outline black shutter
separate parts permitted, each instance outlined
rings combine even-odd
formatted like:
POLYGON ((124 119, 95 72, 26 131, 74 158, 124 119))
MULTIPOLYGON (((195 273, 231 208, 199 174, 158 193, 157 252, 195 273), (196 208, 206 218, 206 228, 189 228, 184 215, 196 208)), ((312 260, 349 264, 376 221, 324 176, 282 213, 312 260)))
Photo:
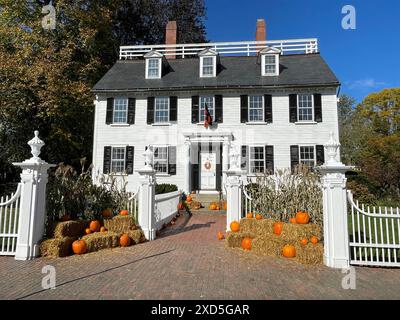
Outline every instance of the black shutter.
POLYGON ((113 121, 113 114, 114 98, 107 98, 107 102, 106 117, 106 124, 111 124, 113 121))
POLYGON ((176 175, 176 146, 168 146, 168 173, 171 175, 176 175))
POLYGON ((111 167, 111 153, 112 149, 111 146, 106 146, 104 147, 103 162, 103 174, 107 174, 110 173, 111 167))
POLYGON ((317 165, 323 165, 325 161, 324 152, 324 146, 322 145, 317 145, 316 148, 316 155, 317 165))
POLYGON ((295 168, 299 163, 299 147, 297 145, 294 145, 290 146, 290 153, 291 165, 291 169, 294 170, 295 168))
POLYGON ((201 146, 197 143, 193 143, 191 146, 190 154, 191 166, 191 191, 194 191, 199 190, 199 154, 201 146))
POLYGON ((314 120, 317 122, 322 122, 322 99, 321 94, 314 94, 314 120))
POLYGON ((170 99, 170 104, 169 117, 169 121, 177 121, 177 97, 175 96, 171 96, 170 99))
POLYGON ((134 124, 135 122, 135 117, 136 99, 134 98, 129 98, 128 101, 128 124, 134 124))
POLYGON ((221 95, 215 95, 215 117, 214 122, 221 123, 223 122, 223 96, 221 95))
POLYGON ((269 174, 274 174, 274 147, 270 145, 266 145, 268 146, 265 146, 265 164, 266 172, 269 174))
POLYGON ((216 153, 217 157, 216 170, 216 189, 220 191, 222 191, 222 151, 222 144, 220 144, 218 149, 216 153))
POLYGON ((266 95, 268 94, 264 95, 264 117, 265 122, 270 123, 274 122, 273 121, 272 103, 272 95, 266 95))
POLYGON ((289 97, 289 119, 291 123, 293 123, 297 122, 298 119, 297 114, 297 94, 290 94, 289 97))
POLYGON ((133 174, 134 162, 134 147, 132 146, 127 146, 126 149, 126 155, 125 170, 127 174, 133 174))
POLYGON ((249 147, 245 145, 242 145, 241 150, 241 169, 246 171, 247 173, 249 170, 248 159, 249 151, 249 147))
POLYGON ((155 98, 153 97, 148 97, 147 100, 147 124, 153 124, 154 122, 154 110, 155 98))
POLYGON ((198 123, 199 121, 199 96, 192 96, 192 123, 198 123))
POLYGON ((241 123, 245 123, 248 122, 248 95, 242 95, 240 96, 241 102, 241 123))

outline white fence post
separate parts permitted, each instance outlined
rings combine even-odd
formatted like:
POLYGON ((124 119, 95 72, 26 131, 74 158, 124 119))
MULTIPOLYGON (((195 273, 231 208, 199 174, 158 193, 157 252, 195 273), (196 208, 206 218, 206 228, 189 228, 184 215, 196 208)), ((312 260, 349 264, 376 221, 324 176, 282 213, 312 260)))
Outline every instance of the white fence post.
POLYGON ((21 176, 21 199, 19 211, 19 219, 18 238, 15 257, 16 260, 26 260, 35 258, 40 254, 39 249, 39 244, 44 234, 45 221, 46 217, 45 207, 46 199, 46 186, 48 179, 48 174, 47 172, 49 168, 55 166, 46 162, 39 158, 40 150, 45 143, 38 137, 39 132, 35 130, 35 137, 27 143, 30 145, 33 157, 21 163, 12 163, 16 166, 20 166, 23 170, 21 176))
POLYGON ((230 229, 230 223, 233 221, 240 221, 241 217, 242 207, 242 182, 241 177, 244 173, 240 168, 239 160, 240 154, 235 147, 231 147, 230 154, 230 169, 225 172, 227 176, 226 181, 226 185, 227 217, 227 223, 226 230, 229 231, 230 229))
POLYGON ((321 179, 323 192, 323 212, 324 234, 324 262, 328 267, 337 268, 345 268, 349 267, 350 258, 349 253, 349 244, 347 206, 346 181, 345 172, 353 168, 345 165, 337 160, 337 155, 340 144, 335 139, 331 131, 330 139, 325 145, 325 149, 328 159, 324 164, 318 168, 322 175, 321 179))
POLYGON ((155 172, 152 167, 152 156, 153 154, 149 147, 143 154, 145 158, 145 166, 141 169, 137 171, 140 175, 139 179, 139 183, 138 208, 138 222, 142 229, 147 240, 154 240, 156 236, 156 230, 155 209, 154 211, 155 203, 155 172))

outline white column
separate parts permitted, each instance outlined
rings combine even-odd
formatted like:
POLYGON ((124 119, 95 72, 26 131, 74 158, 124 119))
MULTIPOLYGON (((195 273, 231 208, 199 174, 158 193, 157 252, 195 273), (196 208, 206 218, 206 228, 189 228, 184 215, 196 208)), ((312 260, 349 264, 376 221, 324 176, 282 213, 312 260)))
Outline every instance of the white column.
POLYGON ((152 152, 149 147, 144 153, 145 161, 145 166, 141 169, 136 171, 139 173, 139 182, 138 209, 138 222, 147 240, 154 240, 156 236, 156 225, 154 209, 155 201, 155 172, 151 166, 152 160, 152 152))
POLYGON ((330 139, 325 145, 325 149, 328 159, 323 166, 318 168, 322 175, 321 179, 323 194, 323 212, 324 234, 324 262, 328 267, 337 268, 345 268, 349 267, 350 258, 349 251, 349 243, 348 226, 346 181, 345 172, 353 168, 337 161, 337 152, 340 145, 334 138, 332 132, 330 139))
POLYGON ((47 170, 54 165, 48 163, 39 158, 40 150, 44 143, 38 136, 38 131, 35 131, 35 137, 27 143, 30 145, 33 157, 21 163, 15 163, 13 164, 22 168, 21 179, 22 186, 21 193, 21 199, 19 211, 19 219, 18 236, 15 259, 18 260, 28 260, 39 256, 39 244, 44 235, 46 219, 46 210, 45 206, 46 200, 46 187, 48 179, 47 170))
MULTIPOLYGON (((229 139, 228 137, 224 137, 222 153, 223 153, 222 156, 223 161, 222 166, 222 184, 223 186, 226 185, 227 180, 227 176, 226 171, 228 171, 229 165, 229 139)), ((226 193, 225 188, 222 188, 223 195, 224 194, 226 193)))
POLYGON ((191 174, 190 169, 190 149, 191 143, 189 138, 186 138, 184 144, 184 191, 186 194, 190 194, 190 183, 191 179, 190 174, 191 174))

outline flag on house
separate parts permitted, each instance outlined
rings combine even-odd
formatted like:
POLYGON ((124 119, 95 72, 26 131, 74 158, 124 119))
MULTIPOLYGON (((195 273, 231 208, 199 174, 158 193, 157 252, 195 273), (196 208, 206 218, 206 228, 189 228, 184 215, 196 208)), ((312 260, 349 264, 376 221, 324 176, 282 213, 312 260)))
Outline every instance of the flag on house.
POLYGON ((206 129, 207 127, 212 125, 212 117, 209 111, 207 104, 205 106, 205 120, 204 125, 206 129))

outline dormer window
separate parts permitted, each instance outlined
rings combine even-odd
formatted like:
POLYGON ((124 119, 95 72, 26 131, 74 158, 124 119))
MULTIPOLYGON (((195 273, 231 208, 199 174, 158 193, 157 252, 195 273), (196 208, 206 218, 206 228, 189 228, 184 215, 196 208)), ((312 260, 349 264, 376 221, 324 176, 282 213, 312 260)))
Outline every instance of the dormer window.
POLYGON ((215 77, 216 75, 217 63, 217 56, 218 56, 217 52, 211 49, 205 49, 199 53, 200 61, 200 77, 215 77))
POLYGON ((146 79, 157 79, 161 78, 162 72, 162 62, 163 56, 162 54, 158 52, 153 50, 145 54, 144 57, 146 61, 146 71, 145 69, 146 75, 146 79))
POLYGON ((260 51, 261 59, 261 70, 262 76, 278 76, 279 74, 279 62, 280 50, 272 47, 268 47, 260 51))

